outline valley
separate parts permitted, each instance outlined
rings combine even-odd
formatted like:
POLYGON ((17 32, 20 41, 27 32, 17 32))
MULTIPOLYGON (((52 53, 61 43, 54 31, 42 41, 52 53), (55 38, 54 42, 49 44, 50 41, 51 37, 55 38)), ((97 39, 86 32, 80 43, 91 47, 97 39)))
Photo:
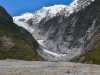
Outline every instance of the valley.
POLYGON ((100 75, 100 0, 75 0, 69 5, 61 5, 63 4, 46 7, 43 7, 43 8, 33 13, 29 13, 29 12, 23 14, 19 16, 10 16, 10 15, 1 5, 0 8, 0 75, 100 75))
POLYGON ((77 1, 79 0, 74 0, 69 6, 65 5, 57 5, 46 7, 44 7, 32 14, 33 13, 25 13, 19 16, 14 16, 13 19, 14 23, 28 30, 38 42, 40 45, 38 50, 37 50, 40 55, 46 60, 53 61, 60 61, 60 60, 64 61, 68 61, 76 56, 77 56, 85 51, 87 47, 92 39, 92 37, 99 27, 97 26, 96 25, 97 20, 96 19, 97 16, 96 15, 94 19, 94 17, 90 20, 89 16, 90 18, 93 12, 92 12, 92 8, 96 8, 93 5, 95 4, 94 0, 90 0, 82 1, 84 0, 77 1), (81 16, 82 13, 84 16, 81 16), (88 16, 85 16, 86 14, 88 16), (90 12, 92 13, 88 13, 89 12, 90 12), (90 8, 91 10, 89 10, 90 8))

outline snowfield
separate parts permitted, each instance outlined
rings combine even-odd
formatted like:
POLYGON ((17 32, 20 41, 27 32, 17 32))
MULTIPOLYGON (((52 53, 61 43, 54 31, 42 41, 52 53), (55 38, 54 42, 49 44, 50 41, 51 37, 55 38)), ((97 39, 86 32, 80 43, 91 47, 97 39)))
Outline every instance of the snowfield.
POLYGON ((77 63, 67 62, 56 62, 40 61, 29 61, 15 60, 8 59, 4 60, 0 60, 0 75, 100 75, 100 65, 84 64, 77 63))

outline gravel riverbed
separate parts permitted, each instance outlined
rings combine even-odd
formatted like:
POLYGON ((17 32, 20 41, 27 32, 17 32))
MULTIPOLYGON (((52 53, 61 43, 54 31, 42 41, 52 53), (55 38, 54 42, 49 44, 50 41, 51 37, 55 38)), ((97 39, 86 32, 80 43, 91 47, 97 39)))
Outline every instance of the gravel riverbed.
POLYGON ((0 75, 100 75, 100 65, 84 64, 79 63, 67 62, 57 62, 41 61, 27 61, 17 60, 8 59, 4 60, 0 60, 0 75))

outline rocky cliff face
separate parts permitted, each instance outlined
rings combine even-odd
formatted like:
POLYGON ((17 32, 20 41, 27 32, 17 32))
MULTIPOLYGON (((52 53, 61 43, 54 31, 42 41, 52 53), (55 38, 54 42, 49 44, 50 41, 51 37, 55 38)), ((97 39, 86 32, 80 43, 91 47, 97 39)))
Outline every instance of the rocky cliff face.
MULTIPOLYGON (((99 0, 84 0, 86 1, 80 0, 74 0, 74 1, 71 5, 66 7, 63 9, 62 10, 63 12, 59 11, 61 12, 56 13, 56 16, 54 16, 51 18, 47 19, 47 17, 42 18, 38 23, 37 25, 33 23, 35 22, 31 19, 26 22, 28 24, 25 26, 24 26, 20 24, 18 24, 24 27, 28 30, 32 29, 32 31, 30 31, 33 35, 38 41, 41 45, 42 49, 44 49, 38 52, 46 59, 51 60, 67 60, 67 61, 84 52, 84 50, 88 51, 89 50, 90 52, 89 46, 91 46, 91 41, 93 41, 95 35, 94 34, 98 35, 99 31, 99 3, 98 5, 99 0), (29 28, 26 27, 27 25, 30 25, 29 28)), ((96 48, 90 48, 93 50, 98 47, 94 47, 96 48)), ((18 22, 14 21, 17 23, 19 23, 18 22)), ((20 22, 23 23, 21 20, 20 22)), ((95 45, 97 46, 96 43, 95 45)))
POLYGON ((12 48, 10 47, 14 46, 14 44, 8 36, 7 38, 4 34, 4 36, 0 37, 1 42, 2 40, 3 46, 3 47, 8 48, 12 48))
POLYGON ((97 1, 90 3, 92 4, 88 6, 84 9, 78 12, 73 14, 67 18, 66 18, 63 16, 57 16, 51 19, 44 23, 43 20, 40 22, 40 26, 39 26, 42 30, 41 35, 46 34, 44 35, 48 36, 47 40, 49 40, 45 42, 46 47, 48 47, 50 51, 51 50, 55 52, 67 54, 63 57, 67 57, 65 58, 70 59, 79 54, 82 53, 82 54, 74 59, 75 61, 82 60, 79 62, 85 62, 89 63, 89 62, 93 63, 97 63, 100 64, 99 61, 100 58, 99 57, 100 44, 99 43, 100 39, 99 38, 100 34, 99 33, 100 30, 99 21, 100 23, 99 19, 100 15, 99 14, 100 11, 99 10, 100 5, 99 4, 100 1, 99 0, 95 0, 97 1), (83 58, 84 56, 84 60, 83 58))

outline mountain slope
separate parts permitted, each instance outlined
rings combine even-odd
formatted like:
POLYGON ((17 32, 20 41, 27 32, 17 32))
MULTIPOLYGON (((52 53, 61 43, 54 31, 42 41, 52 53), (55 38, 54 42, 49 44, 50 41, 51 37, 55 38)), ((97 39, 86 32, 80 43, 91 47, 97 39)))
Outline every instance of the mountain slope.
POLYGON ((64 49, 64 47, 66 52, 68 50, 69 52, 67 57, 70 56, 70 52, 71 52, 71 56, 73 56, 73 57, 77 55, 79 55, 75 53, 79 51, 81 54, 82 53, 80 56, 75 57, 72 61, 81 62, 87 63, 100 64, 100 57, 99 59, 100 51, 99 53, 100 49, 100 33, 99 35, 100 31, 100 13, 99 9, 100 7, 100 3, 99 5, 100 1, 99 0, 95 0, 95 2, 92 2, 91 5, 90 5, 83 10, 80 11, 74 14, 73 14, 67 18, 64 18, 64 16, 57 16, 51 19, 44 23, 43 19, 40 23, 40 28, 41 28, 43 32, 40 34, 45 34, 50 37, 48 37, 49 42, 46 43, 46 45, 52 40, 53 40, 55 44, 52 45, 50 43, 49 48, 50 46, 51 45, 51 49, 53 48, 54 50, 54 46, 56 43, 58 48, 56 52, 61 51, 60 54, 64 49), (62 22, 59 22, 60 21, 62 22))
POLYGON ((83 53, 78 56, 72 59, 72 61, 80 62, 87 63, 100 64, 100 56, 99 58, 100 52, 100 33, 99 35, 100 31, 100 24, 99 26, 100 22, 100 12, 99 7, 100 9, 100 3, 99 5, 100 1, 99 0, 95 0, 95 2, 94 2, 84 10, 78 13, 73 15, 73 16, 77 16, 75 15, 79 16, 79 20, 80 19, 78 23, 77 21, 78 26, 82 27, 80 26, 85 25, 81 28, 80 29, 80 30, 76 32, 82 33, 79 31, 81 30, 82 31, 84 27, 84 32, 88 27, 88 31, 86 32, 87 36, 85 37, 87 37, 86 42, 86 46, 84 50, 86 51, 81 52, 83 53))
MULTIPOLYGON (((39 26, 38 26, 40 30, 39 34, 48 38, 44 40, 46 41, 43 42, 47 49, 47 50, 60 54, 64 55, 59 58, 58 57, 57 60, 69 60, 77 55, 79 55, 85 48, 86 47, 88 38, 87 37, 92 34, 90 33, 91 34, 87 34, 89 27, 88 23, 89 24, 87 21, 87 26, 85 26, 84 22, 79 26, 78 22, 80 22, 80 19, 82 17, 80 16, 72 16, 72 15, 68 17, 65 17, 65 15, 58 15, 54 17, 46 21, 45 22, 45 18, 40 21, 39 26), (78 17, 79 17, 81 17, 79 19, 78 17), (83 31, 80 31, 81 30, 83 31)), ((90 27, 91 25, 91 29, 93 25, 93 22, 92 20, 90 27)), ((54 59, 55 60, 56 60, 56 58, 54 59)), ((84 1, 83 2, 84 4, 84 1)))
POLYGON ((39 56, 37 52, 35 51, 38 49, 38 45, 37 41, 33 38, 31 34, 23 28, 19 27, 15 24, 13 22, 12 18, 3 7, 0 6, 0 59, 5 59, 7 58, 12 59, 16 59, 31 60, 43 60, 43 58, 39 56))

